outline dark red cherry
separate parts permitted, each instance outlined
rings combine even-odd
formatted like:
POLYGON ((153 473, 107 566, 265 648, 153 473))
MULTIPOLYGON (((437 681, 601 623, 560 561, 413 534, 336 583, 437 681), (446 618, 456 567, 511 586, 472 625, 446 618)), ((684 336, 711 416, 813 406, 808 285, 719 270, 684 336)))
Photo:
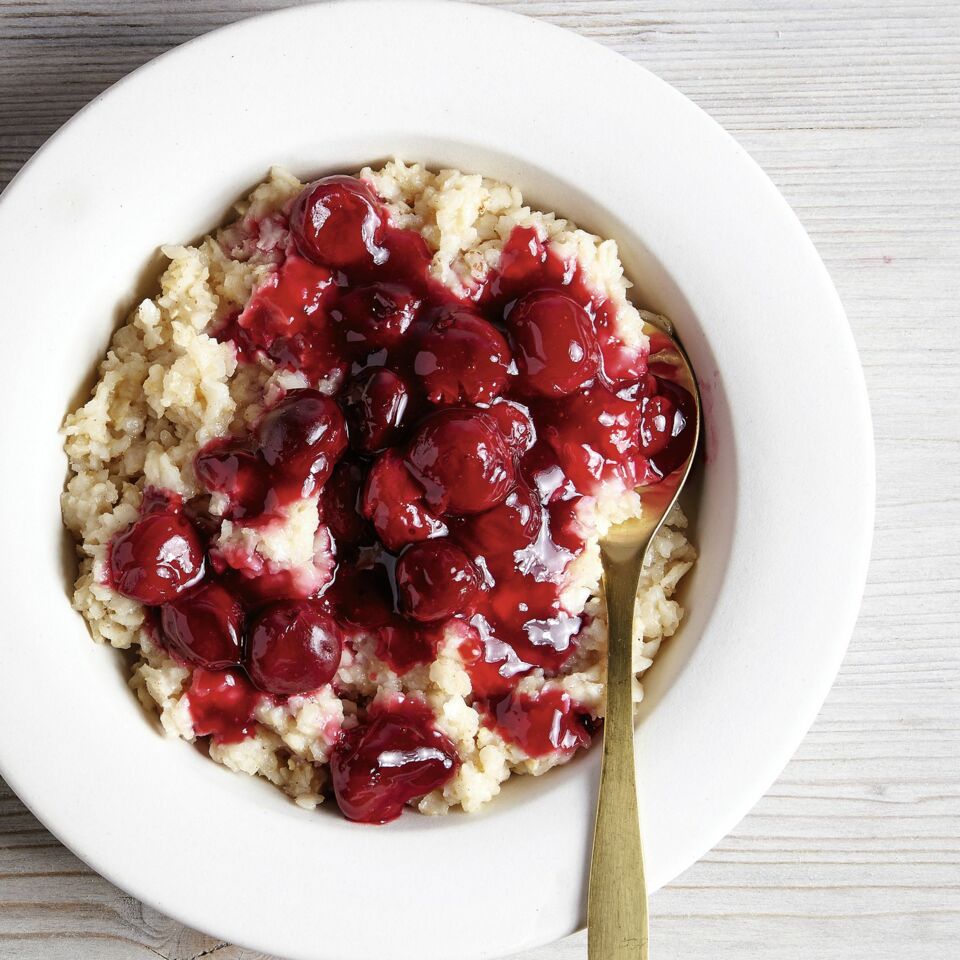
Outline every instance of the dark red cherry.
POLYGON ((502 503, 485 512, 467 517, 457 523, 455 529, 456 537, 472 557, 485 557, 488 564, 499 570, 512 571, 515 565, 514 554, 536 541, 541 529, 543 517, 543 508, 530 488, 521 481, 510 492, 502 503))
POLYGON ((205 567, 203 546, 197 532, 189 521, 177 512, 156 512, 141 517, 112 539, 109 550, 109 565, 112 584, 121 594, 149 605, 158 605, 172 600, 201 580, 205 567))
POLYGON ((242 741, 255 733, 254 713, 262 694, 253 687, 240 670, 212 671, 198 668, 193 671, 187 696, 194 732, 198 736, 211 735, 216 743, 233 743, 242 741))
POLYGON ((515 474, 514 464, 505 440, 493 416, 475 409, 452 408, 439 411, 424 420, 410 443, 407 459, 413 473, 424 487, 426 502, 439 512, 460 515, 476 513, 490 508, 503 500, 513 485, 515 474))
POLYGON ((349 456, 338 463, 322 491, 321 497, 322 517, 338 545, 371 542, 374 537, 370 523, 360 514, 360 500, 367 470, 359 460, 349 456))
POLYGON ((527 388, 544 396, 555 397, 568 395, 596 377, 599 361, 598 343, 589 315, 577 301, 563 293, 551 290, 537 290, 521 298, 509 313, 507 320, 521 382, 527 388))
POLYGON ((331 315, 340 328, 342 338, 348 350, 356 356, 364 356, 375 351, 396 347, 401 341, 416 317, 420 306, 420 300, 406 287, 399 284, 377 283, 352 289, 341 298, 331 315))
POLYGON ((341 378, 349 365, 343 356, 327 313, 337 290, 331 271, 291 253, 275 273, 269 275, 253 294, 243 312, 223 331, 233 339, 241 360, 251 361, 261 351, 285 369, 303 371, 311 381, 341 378))
POLYGON ((422 380, 429 400, 436 404, 473 403, 489 402, 504 390, 512 357, 504 337, 488 322, 478 315, 462 307, 438 309, 420 335, 419 349, 414 358, 414 371, 422 380))
POLYGON ((462 549, 448 541, 438 539, 412 545, 402 555, 397 563, 395 574, 400 609, 408 616, 423 623, 472 612, 472 605, 480 589, 479 573, 462 549))
POLYGON ((308 692, 324 685, 332 679, 340 663, 342 644, 339 627, 317 602, 298 600, 283 600, 269 605, 258 614, 249 629, 246 666, 250 678, 259 689, 278 696, 290 696, 308 692))
POLYGON ((536 431, 530 411, 527 407, 516 401, 499 397, 485 411, 496 420, 499 428, 515 457, 521 457, 536 443, 536 431))
POLYGON ((379 368, 371 371, 352 384, 344 396, 344 410, 350 426, 350 439, 353 446, 362 451, 372 453, 394 443, 408 406, 409 394, 405 381, 397 374, 387 368, 379 368))
POLYGON ((398 452, 392 449, 384 452, 374 463, 367 478, 362 500, 362 513, 373 523, 378 535, 388 549, 396 551, 406 544, 447 534, 447 527, 425 502, 423 487, 414 479, 398 452))
POLYGON ((205 445, 195 457, 194 468, 198 479, 207 491, 223 493, 228 497, 229 503, 223 515, 228 519, 239 520, 257 516, 264 512, 266 499, 270 489, 270 482, 265 464, 259 454, 247 442, 233 438, 215 439, 205 445))
POLYGON ((236 598, 216 581, 209 581, 184 596, 163 605, 160 609, 161 625, 166 644, 171 650, 189 663, 210 670, 217 670, 239 665, 242 658, 243 608, 236 598))
POLYGON ((406 803, 443 786, 455 774, 458 764, 456 749, 450 740, 435 728, 426 709, 415 710, 407 709, 402 712, 382 712, 366 723, 347 731, 331 756, 330 767, 335 796, 342 813, 350 820, 368 823, 386 823, 399 817, 406 803))
POLYGON ((291 391, 278 403, 266 412, 257 426, 256 433, 261 455, 268 466, 285 478, 301 486, 300 496, 308 496, 324 484, 347 444, 347 436, 343 415, 336 401, 312 389, 297 389, 291 391))
POLYGON ((386 567, 380 563, 359 567, 356 563, 340 565, 335 582, 325 595, 330 601, 338 621, 369 630, 374 630, 389 624, 398 618, 394 610, 394 596, 390 577, 386 567))
POLYGON ((641 402, 640 439, 643 454, 650 462, 651 466, 660 477, 664 477, 680 467, 690 455, 694 437, 695 404, 692 396, 687 390, 672 382, 658 377, 656 381, 657 395, 643 397, 641 402))
POLYGON ((290 218, 291 231, 299 251, 310 260, 336 268, 344 268, 385 261, 387 253, 382 246, 384 223, 378 199, 371 188, 364 182, 348 176, 332 176, 315 181, 304 188, 295 202, 290 218))

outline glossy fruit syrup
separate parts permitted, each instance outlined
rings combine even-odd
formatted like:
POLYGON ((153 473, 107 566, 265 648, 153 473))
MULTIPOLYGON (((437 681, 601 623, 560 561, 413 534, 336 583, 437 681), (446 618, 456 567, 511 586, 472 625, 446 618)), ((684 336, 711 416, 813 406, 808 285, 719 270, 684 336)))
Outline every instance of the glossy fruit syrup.
MULTIPOLYGON (((618 336, 615 305, 592 290, 577 262, 563 259, 531 228, 515 228, 504 247, 499 270, 458 297, 430 276, 431 253, 418 232, 396 228, 370 185, 350 177, 330 177, 307 186, 290 209, 285 257, 241 312, 225 319, 216 334, 234 343, 240 360, 304 373, 313 387, 289 390, 245 435, 216 439, 196 455, 195 473, 206 493, 186 503, 155 492, 146 497, 141 517, 110 544, 110 580, 117 590, 155 609, 157 634, 171 655, 195 667, 189 694, 196 732, 225 742, 251 735, 257 703, 309 692, 335 680, 344 645, 360 634, 375 636, 378 657, 400 674, 435 658, 439 641, 453 632, 472 682, 472 703, 490 725, 533 757, 588 745, 597 723, 566 694, 550 686, 536 696, 516 692, 517 682, 536 668, 555 677, 575 653, 584 617, 563 605, 570 565, 585 547, 582 501, 607 483, 624 490, 662 478, 682 463, 690 452, 693 400, 687 392, 648 369, 646 346, 630 345, 618 336), (253 527, 275 522, 294 500, 317 495, 335 563, 330 583, 306 590, 294 577, 273 573, 260 578, 228 568, 214 546, 223 517, 253 527), (208 510, 211 494, 227 505, 218 517, 208 510)), ((345 731, 331 758, 333 789, 341 809, 349 819, 380 823, 397 817, 406 802, 443 786, 457 770, 457 751, 421 702, 411 697, 370 705, 359 725, 345 731)))

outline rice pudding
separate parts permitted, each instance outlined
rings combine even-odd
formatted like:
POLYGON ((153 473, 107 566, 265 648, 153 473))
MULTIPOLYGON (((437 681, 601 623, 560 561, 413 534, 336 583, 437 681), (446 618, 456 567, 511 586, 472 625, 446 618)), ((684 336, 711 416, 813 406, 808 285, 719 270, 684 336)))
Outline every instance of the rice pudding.
MULTIPOLYGON (((132 687, 170 735, 208 742, 209 756, 233 770, 264 776, 308 809, 331 796, 349 819, 382 824, 410 805, 427 814, 480 809, 512 773, 542 774, 589 745, 602 720, 606 631, 600 591, 599 539, 610 526, 640 512, 639 484, 654 482, 686 458, 691 397, 652 368, 639 312, 629 301, 616 245, 524 205, 518 189, 474 175, 395 162, 304 184, 278 168, 240 205, 235 220, 195 246, 164 247, 168 261, 157 297, 142 302, 114 337, 89 401, 66 418, 63 430, 71 472, 61 505, 81 558, 74 600, 96 640, 134 652, 132 687)), ((673 592, 696 558, 677 508, 654 540, 638 593, 633 653, 638 679, 683 616, 673 592)))

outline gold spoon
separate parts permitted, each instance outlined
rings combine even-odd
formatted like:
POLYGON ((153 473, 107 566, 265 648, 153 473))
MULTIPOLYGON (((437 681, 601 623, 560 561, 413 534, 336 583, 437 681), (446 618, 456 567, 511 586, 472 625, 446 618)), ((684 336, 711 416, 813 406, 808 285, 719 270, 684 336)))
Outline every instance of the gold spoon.
POLYGON ((647 322, 643 330, 651 338, 650 372, 685 389, 693 400, 682 432, 686 443, 672 459, 665 457, 662 481, 637 487, 642 499, 642 515, 613 527, 600 543, 608 622, 608 654, 602 764, 588 893, 588 960, 648 960, 648 911, 638 807, 634 753, 633 665, 632 660, 634 610, 640 575, 649 546, 676 501, 688 477, 700 434, 701 406, 695 374, 679 342, 647 322))

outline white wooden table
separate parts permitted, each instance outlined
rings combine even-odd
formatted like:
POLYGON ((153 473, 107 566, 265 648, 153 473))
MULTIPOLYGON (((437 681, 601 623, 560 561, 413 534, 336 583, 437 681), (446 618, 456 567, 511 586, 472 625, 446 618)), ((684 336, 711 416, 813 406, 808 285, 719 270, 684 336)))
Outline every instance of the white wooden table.
MULTIPOLYGON (((960 416, 960 15, 952 0, 534 0, 501 4, 579 31, 646 65, 695 100, 730 130, 771 175, 806 225, 836 281, 858 341, 871 394, 877 441, 879 497, 874 557, 860 621, 839 679, 805 743, 767 796, 719 846, 652 900, 654 957, 690 960, 914 960, 960 956, 960 416)), ((260 10, 287 5, 280 0, 110 0, 23 2, 0 0, 0 187, 60 124, 112 82, 168 47, 260 10)), ((0 781, 0 957, 21 960, 111 960, 137 958, 256 960, 257 955, 184 928, 114 888, 62 848, 0 781)), ((525 955, 525 960, 573 960, 587 955, 583 934, 525 955)))

